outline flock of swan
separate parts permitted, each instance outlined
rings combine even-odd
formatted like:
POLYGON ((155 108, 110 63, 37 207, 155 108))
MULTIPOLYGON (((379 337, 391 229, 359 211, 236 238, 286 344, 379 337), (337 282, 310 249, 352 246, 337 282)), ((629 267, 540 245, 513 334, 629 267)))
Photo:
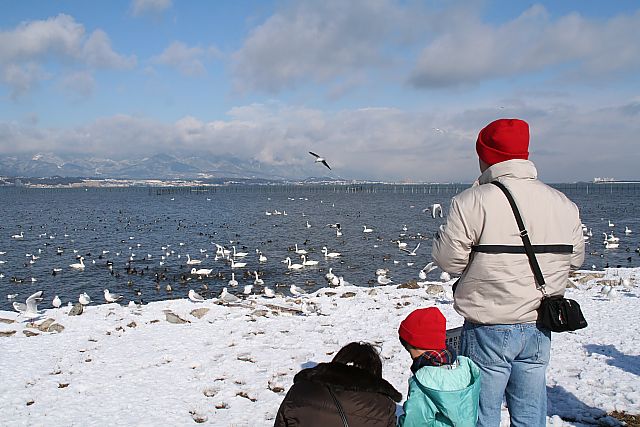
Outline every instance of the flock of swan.
MULTIPOLYGON (((348 228, 338 222, 315 226, 314 220, 301 213, 302 220, 297 219, 300 213, 290 209, 296 219, 286 221, 297 230, 289 230, 293 236, 303 236, 315 227, 332 231, 322 232, 323 241, 294 243, 286 249, 287 256, 281 257, 282 249, 277 252, 262 245, 256 248, 249 248, 236 239, 224 243, 212 241, 216 233, 207 234, 210 244, 199 248, 200 256, 191 256, 199 250, 194 248, 193 242, 164 244, 158 249, 140 255, 145 246, 129 235, 119 239, 124 247, 103 249, 92 255, 73 249, 73 258, 67 262, 67 268, 56 266, 50 270, 50 275, 80 278, 87 274, 94 278, 102 271, 114 278, 121 293, 114 293, 105 288, 102 297, 95 300, 88 294, 96 288, 81 290, 75 298, 62 298, 55 292, 50 304, 55 308, 77 303, 83 306, 95 303, 123 303, 126 298, 137 307, 145 300, 158 299, 158 294, 170 298, 186 297, 195 303, 212 299, 227 304, 234 304, 248 297, 274 298, 278 293, 300 298, 308 292, 305 287, 317 288, 316 281, 308 277, 324 277, 328 286, 343 286, 351 284, 345 277, 352 263, 358 264, 361 251, 349 250, 346 254, 330 247, 350 242, 352 246, 362 244, 373 248, 381 254, 377 261, 413 269, 414 280, 421 285, 427 284, 428 275, 438 267, 431 263, 426 263, 429 253, 420 249, 428 238, 420 233, 410 233, 407 224, 402 224, 394 236, 389 236, 389 226, 369 223, 370 217, 358 232, 352 219, 348 228), (289 275, 296 280, 296 284, 287 284, 277 281, 289 275), (153 283, 153 290, 142 284, 143 276, 153 283), (425 259, 426 266, 413 265, 425 259), (127 298, 122 293, 134 294, 127 298)), ((43 291, 31 292, 24 303, 16 301, 26 283, 37 283, 35 276, 29 279, 12 276, 10 282, 17 285, 7 296, 15 310, 28 318, 38 314, 37 305, 44 300, 43 291)), ((32 229, 9 235, 19 247, 47 242, 42 246, 53 246, 49 241, 62 237, 44 233, 36 234, 32 229)), ((388 266, 370 272, 372 278, 364 283, 357 277, 354 283, 361 285, 385 285, 396 284, 388 266)), ((617 249, 621 239, 614 235, 615 224, 608 220, 608 232, 603 232, 605 249, 617 249)), ((27 272, 48 251, 40 247, 26 254, 28 261, 23 264, 27 272)), ((437 202, 422 210, 435 220, 444 218, 442 206, 437 202)), ((55 255, 64 260, 70 251, 57 241, 55 255)), ((288 216, 285 209, 268 211, 266 217, 288 216)), ((584 237, 587 244, 593 235, 592 230, 583 225, 584 237)), ((436 280, 449 281, 451 277, 443 270, 436 280)), ((66 244, 71 245, 75 241, 65 232, 66 244)), ((5 252, 0 252, 0 268, 5 263, 5 252)), ((628 236, 634 232, 626 225, 623 235, 628 236)), ((274 222, 278 218, 269 218, 261 221, 274 222)), ((427 223, 429 217, 422 215, 421 219, 427 223)), ((178 228, 186 226, 179 221, 178 228)), ((6 277, 0 272, 0 281, 6 277)), ((276 228, 279 223, 269 223, 276 228)), ((275 228, 274 237, 278 235, 275 228)))

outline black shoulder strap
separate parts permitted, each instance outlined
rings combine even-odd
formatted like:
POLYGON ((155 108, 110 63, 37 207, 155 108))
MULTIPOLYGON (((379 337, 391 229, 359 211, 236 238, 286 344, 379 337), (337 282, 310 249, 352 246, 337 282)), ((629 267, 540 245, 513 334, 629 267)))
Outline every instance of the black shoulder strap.
POLYGON ((511 194, 505 186, 498 181, 493 181, 490 183, 501 189, 507 198, 514 214, 524 246, 525 252, 529 260, 538 288, 544 289, 545 281, 539 265, 536 258, 535 253, 523 221, 516 204, 511 194))
POLYGON ((337 408, 339 414, 342 420, 343 424, 344 427, 349 427, 348 424, 345 412, 344 411, 342 406, 338 400, 331 387, 327 386, 327 388, 337 408))

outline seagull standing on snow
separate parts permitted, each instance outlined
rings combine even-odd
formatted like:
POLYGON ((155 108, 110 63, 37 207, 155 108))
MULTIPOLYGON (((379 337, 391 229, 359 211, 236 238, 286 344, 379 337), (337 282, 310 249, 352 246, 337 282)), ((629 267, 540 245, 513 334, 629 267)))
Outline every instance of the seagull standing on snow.
POLYGON ((54 299, 52 301, 52 305, 56 308, 60 308, 62 304, 61 300, 58 295, 55 295, 54 299))
POLYGON ((36 317, 42 315, 37 309, 37 304, 42 301, 42 297, 43 291, 38 291, 27 298, 26 303, 13 302, 13 308, 17 311, 22 315, 28 318, 36 317))
POLYGON ((193 302, 203 302, 204 300, 204 298, 193 290, 194 289, 190 289, 188 293, 188 298, 193 302))
POLYGON ((113 303, 118 301, 124 297, 122 295, 110 293, 108 289, 104 289, 104 295, 105 301, 109 303, 113 303))
POLYGON ((85 292, 83 292, 83 293, 79 295, 79 303, 84 306, 89 304, 91 303, 91 299, 89 295, 85 292))
POLYGON ((226 287, 224 287, 220 295, 220 300, 221 300, 226 303, 237 303, 241 301, 241 299, 234 295, 228 292, 226 287))
POLYGON ((331 167, 327 164, 326 160, 317 154, 310 151, 309 150, 309 154, 310 154, 316 158, 315 161, 317 163, 321 163, 326 166, 330 171, 331 169, 331 167))
POLYGON ((299 296, 306 293, 304 290, 298 287, 294 284, 293 283, 290 287, 290 293, 295 296, 299 296))

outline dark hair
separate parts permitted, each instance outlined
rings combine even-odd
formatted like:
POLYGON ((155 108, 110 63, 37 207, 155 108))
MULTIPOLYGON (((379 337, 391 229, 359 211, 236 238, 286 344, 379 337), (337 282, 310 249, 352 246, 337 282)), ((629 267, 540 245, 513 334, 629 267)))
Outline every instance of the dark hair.
POLYGON ((382 362, 377 351, 370 343, 362 342, 351 342, 339 350, 331 362, 354 366, 367 371, 377 377, 382 378, 382 362))
POLYGON ((412 349, 419 350, 421 350, 410 344, 401 337, 399 337, 399 339, 401 344, 405 349, 405 350, 409 351, 412 349))

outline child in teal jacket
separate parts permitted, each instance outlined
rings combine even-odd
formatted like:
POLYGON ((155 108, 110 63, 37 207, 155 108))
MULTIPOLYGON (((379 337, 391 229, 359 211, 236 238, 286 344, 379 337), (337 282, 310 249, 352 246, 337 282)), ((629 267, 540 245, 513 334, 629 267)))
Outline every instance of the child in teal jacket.
POLYGON ((426 426, 433 427, 447 426, 464 427, 476 427, 480 387, 480 370, 474 362, 463 356, 456 356, 455 352, 446 346, 446 320, 438 308, 430 307, 414 310, 401 324, 399 330, 400 341, 410 354, 413 360, 411 368, 414 375, 409 379, 409 390, 407 399, 403 405, 404 413, 397 422, 400 427, 426 426))

